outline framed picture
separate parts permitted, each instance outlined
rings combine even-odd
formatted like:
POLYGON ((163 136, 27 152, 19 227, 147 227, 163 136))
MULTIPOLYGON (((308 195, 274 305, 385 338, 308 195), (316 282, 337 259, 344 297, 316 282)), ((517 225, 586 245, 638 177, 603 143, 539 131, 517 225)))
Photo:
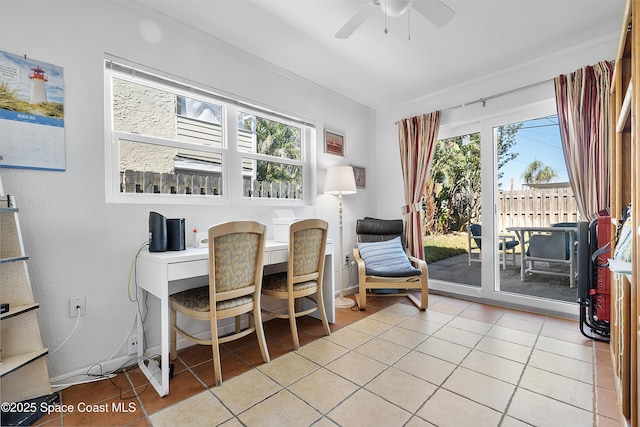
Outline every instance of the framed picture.
POLYGON ((337 155, 344 156, 344 145, 345 139, 343 135, 334 131, 326 130, 326 128, 324 132, 325 138, 325 153, 328 153, 337 155))
POLYGON ((364 188, 366 185, 366 172, 364 167, 362 167, 352 166, 353 171, 356 185, 356 187, 364 188))

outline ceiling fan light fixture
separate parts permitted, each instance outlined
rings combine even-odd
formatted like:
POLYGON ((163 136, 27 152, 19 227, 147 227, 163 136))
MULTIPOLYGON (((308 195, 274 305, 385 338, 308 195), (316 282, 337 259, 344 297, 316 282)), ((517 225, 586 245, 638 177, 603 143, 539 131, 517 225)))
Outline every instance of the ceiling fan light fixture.
POLYGON ((379 8, 384 13, 385 29, 385 34, 388 33, 387 21, 387 17, 397 17, 413 9, 437 27, 441 27, 449 22, 454 17, 456 12, 442 0, 369 0, 338 31, 334 36, 339 39, 345 39, 349 37, 379 8))
POLYGON ((405 13, 411 5, 412 0, 380 0, 380 7, 382 11, 386 16, 393 17, 397 17, 405 13))

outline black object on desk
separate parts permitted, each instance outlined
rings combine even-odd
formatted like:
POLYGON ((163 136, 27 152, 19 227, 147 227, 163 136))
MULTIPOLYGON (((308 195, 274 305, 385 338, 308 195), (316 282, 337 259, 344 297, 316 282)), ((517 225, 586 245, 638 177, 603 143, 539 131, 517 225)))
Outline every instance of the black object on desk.
POLYGON ((149 252, 163 252, 167 250, 167 225, 166 218, 162 215, 156 212, 150 212, 149 217, 149 252))

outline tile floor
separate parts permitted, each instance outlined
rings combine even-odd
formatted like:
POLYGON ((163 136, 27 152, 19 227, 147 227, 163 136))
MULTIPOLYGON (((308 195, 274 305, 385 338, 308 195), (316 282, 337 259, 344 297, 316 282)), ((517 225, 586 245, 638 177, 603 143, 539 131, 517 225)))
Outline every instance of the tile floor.
POLYGON ((430 307, 421 313, 404 297, 369 298, 366 312, 338 308, 331 336, 325 337, 319 321, 306 317, 299 321, 301 345, 300 351, 293 351, 287 321, 273 320, 264 324, 272 362, 263 364, 254 335, 225 345, 222 354, 223 386, 211 387, 213 378, 210 347, 194 346, 180 350, 169 396, 160 398, 136 367, 119 372, 114 379, 67 388, 61 392, 62 403, 76 407, 80 404, 96 409, 109 408, 108 412, 78 412, 42 417, 36 425, 179 426, 336 426, 541 426, 619 426, 608 345, 585 339, 580 333, 576 322, 434 295, 430 295, 430 307), (113 411, 113 403, 129 411, 113 411))

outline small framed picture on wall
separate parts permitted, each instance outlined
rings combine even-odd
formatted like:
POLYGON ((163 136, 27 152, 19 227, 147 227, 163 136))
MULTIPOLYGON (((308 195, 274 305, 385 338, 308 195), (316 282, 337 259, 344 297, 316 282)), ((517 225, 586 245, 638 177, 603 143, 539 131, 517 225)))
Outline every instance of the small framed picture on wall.
POLYGON ((356 187, 363 188, 365 188, 366 184, 366 171, 364 167, 352 166, 353 171, 356 185, 356 187))
POLYGON ((344 156, 345 154, 344 148, 345 140, 344 135, 337 132, 325 129, 324 133, 325 139, 325 153, 336 154, 334 155, 344 156))

